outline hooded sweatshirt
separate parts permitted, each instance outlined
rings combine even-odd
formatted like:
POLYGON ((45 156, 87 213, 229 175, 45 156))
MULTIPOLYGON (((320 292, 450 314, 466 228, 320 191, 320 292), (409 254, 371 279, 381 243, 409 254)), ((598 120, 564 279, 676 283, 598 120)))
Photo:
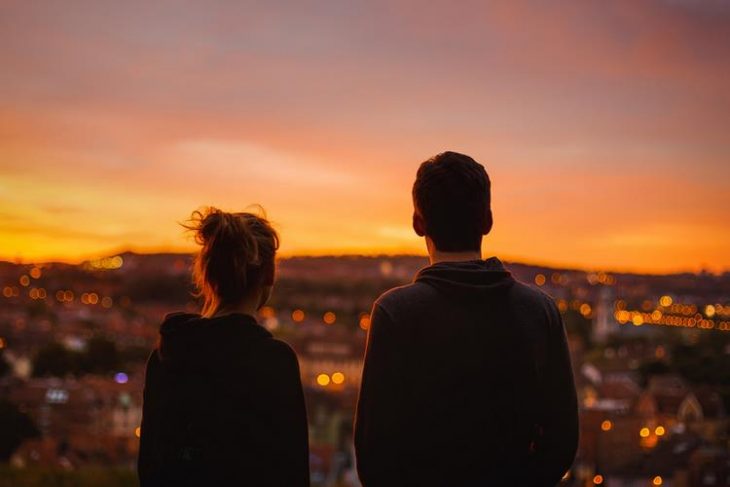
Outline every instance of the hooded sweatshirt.
POLYGON ((166 317, 160 328, 160 342, 149 358, 146 373, 138 466, 141 487, 194 486, 309 486, 309 481, 306 415, 297 359, 290 347, 276 339, 251 316, 239 313, 206 319, 196 314, 174 313, 166 317))
POLYGON ((557 484, 573 462, 578 440, 577 402, 565 332, 559 313, 552 299, 540 291, 515 280, 496 257, 481 261, 436 263, 419 271, 413 283, 387 291, 374 303, 356 417, 355 438, 358 471, 364 487, 401 486, 551 486, 557 484))

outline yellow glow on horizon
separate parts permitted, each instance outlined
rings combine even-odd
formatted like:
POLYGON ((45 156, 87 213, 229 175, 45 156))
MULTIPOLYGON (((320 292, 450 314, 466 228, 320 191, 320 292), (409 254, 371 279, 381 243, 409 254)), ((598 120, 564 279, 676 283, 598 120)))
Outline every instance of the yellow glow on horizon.
MULTIPOLYGON (((4 224, 0 237, 0 260, 40 263, 52 261, 75 263, 115 255, 127 250, 138 252, 195 252, 197 247, 179 224, 195 209, 210 203, 227 210, 245 209, 249 201, 261 201, 282 238, 281 257, 305 255, 425 255, 425 242, 411 230, 410 177, 394 187, 384 188, 382 201, 368 201, 379 205, 376 212, 368 211, 358 190, 350 194, 339 192, 323 203, 310 196, 311 188, 293 188, 277 198, 254 192, 243 203, 232 197, 220 198, 214 181, 201 183, 202 187, 190 194, 189 182, 182 182, 158 195, 154 189, 135 186, 135 181, 96 182, 92 180, 51 181, 12 173, 0 182, 0 223, 4 224), (67 207, 53 207, 55 201, 64 201, 67 207), (304 205, 311 200, 312 207, 305 209, 304 205)), ((517 215, 495 195, 495 229, 483 242, 484 256, 496 255, 504 260, 545 266, 589 269, 598 266, 616 271, 659 273, 682 271, 698 271, 703 267, 716 272, 730 268, 730 257, 719 243, 726 238, 730 242, 730 229, 712 229, 718 243, 710 243, 706 251, 696 247, 701 241, 684 239, 683 235, 707 231, 703 227, 689 228, 685 226, 648 228, 647 232, 663 235, 664 241, 656 245, 607 236, 585 240, 584 235, 567 230, 536 244, 528 237, 533 231, 548 232, 548 228, 534 230, 529 219, 535 215, 517 215), (573 247, 575 241, 583 241, 578 250, 573 247)), ((543 281, 536 275, 536 285, 543 281)), ((167 172, 154 175, 164 178, 167 172)))

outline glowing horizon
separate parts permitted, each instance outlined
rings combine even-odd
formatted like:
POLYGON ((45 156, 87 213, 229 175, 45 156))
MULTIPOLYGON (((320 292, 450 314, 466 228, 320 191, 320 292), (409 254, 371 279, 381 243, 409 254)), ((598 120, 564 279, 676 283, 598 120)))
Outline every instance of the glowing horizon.
POLYGON ((419 162, 443 150, 463 151, 485 165, 492 179, 495 228, 484 240, 483 253, 514 261, 575 268, 658 273, 730 270, 730 226, 728 222, 730 167, 730 94, 724 85, 730 74, 730 6, 673 0, 561 3, 560 10, 529 1, 492 2, 488 5, 418 4, 402 0, 354 5, 222 6, 213 10, 192 2, 154 5, 132 2, 118 5, 9 2, 0 7, 0 60, 4 68, 0 85, 0 260, 75 262, 125 249, 187 251, 196 249, 177 223, 202 205, 237 211, 260 203, 282 235, 281 255, 380 254, 425 254, 423 242, 410 230, 410 188, 419 162))

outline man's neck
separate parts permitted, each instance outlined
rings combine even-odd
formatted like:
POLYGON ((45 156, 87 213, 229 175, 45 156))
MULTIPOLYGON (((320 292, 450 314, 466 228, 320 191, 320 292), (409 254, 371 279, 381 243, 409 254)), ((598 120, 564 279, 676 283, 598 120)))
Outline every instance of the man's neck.
POLYGON ((430 262, 432 265, 441 262, 452 262, 473 261, 482 259, 481 251, 453 252, 443 252, 436 250, 429 253, 430 262))

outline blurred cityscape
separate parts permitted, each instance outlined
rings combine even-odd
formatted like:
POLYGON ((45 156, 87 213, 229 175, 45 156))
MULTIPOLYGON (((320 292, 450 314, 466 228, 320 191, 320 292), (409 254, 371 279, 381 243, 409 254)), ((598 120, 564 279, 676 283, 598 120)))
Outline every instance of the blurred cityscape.
MULTIPOLYGON (((730 405, 730 274, 645 275, 592 272, 507 263, 516 278, 540 288, 555 298, 568 330, 580 403, 581 433, 579 453, 563 484, 577 486, 730 486, 730 448, 728 412, 730 405)), ((181 254, 124 254, 73 265, 0 263, 0 461, 7 476, 23 486, 22 477, 37 471, 81 472, 99 468, 126 473, 132 483, 139 435, 145 360, 156 343, 159 323, 167 312, 182 310, 197 311, 200 305, 191 297, 190 256, 181 254)), ((292 257, 279 262, 277 283, 272 301, 260 311, 259 321, 298 352, 309 414, 312 482, 316 486, 357 486, 352 444, 352 423, 372 302, 385 289, 408 282, 427 261, 422 257, 407 256, 357 257, 292 257)))

